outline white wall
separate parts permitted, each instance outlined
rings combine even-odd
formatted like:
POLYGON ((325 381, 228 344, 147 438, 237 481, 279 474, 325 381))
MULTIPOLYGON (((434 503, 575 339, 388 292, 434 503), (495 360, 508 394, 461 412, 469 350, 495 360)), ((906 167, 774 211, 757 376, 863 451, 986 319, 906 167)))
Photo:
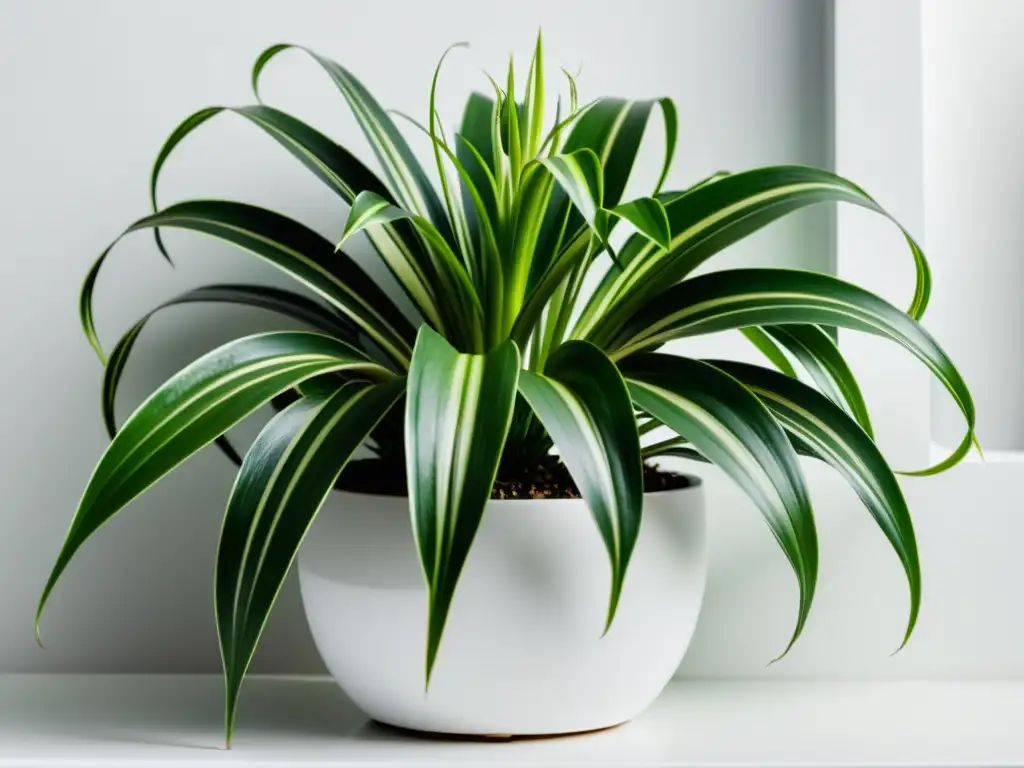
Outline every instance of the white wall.
MULTIPOLYGON (((1020 293, 1024 277, 1024 227, 1020 218, 1024 199, 1024 148, 1019 140, 1024 111, 1024 91, 1020 86, 1024 68, 1024 48, 1019 43, 1024 24, 1024 4, 1014 0, 946 0, 923 4, 923 54, 925 217, 936 282, 932 325, 960 361, 975 390, 980 409, 979 436, 988 449, 1024 451, 1024 364, 1019 340, 1024 314, 1020 293)), ((945 399, 935 398, 932 419, 935 441, 952 445, 960 422, 955 407, 945 399)))
MULTIPOLYGON (((440 106, 454 120, 467 89, 485 85, 478 67, 499 71, 509 50, 527 54, 538 24, 544 25, 549 63, 583 67, 582 95, 674 96, 680 107, 681 139, 673 179, 678 185, 716 170, 782 162, 828 163, 830 153, 829 3, 816 0, 577 0, 352 2, 345 0, 176 0, 0 0, 0 65, 4 119, 0 126, 0 216, 5 251, 0 259, 3 432, 0 454, 0 670, 216 670, 219 666, 212 618, 211 571, 220 517, 232 477, 230 464, 212 449, 203 452, 134 504, 82 551, 53 597, 43 628, 48 651, 37 650, 31 638, 34 605, 85 482, 106 441, 97 408, 101 369, 78 330, 75 296, 92 258, 134 217, 146 213, 147 170, 163 138, 182 116, 203 105, 248 103, 248 68, 261 47, 282 40, 301 42, 343 61, 366 80, 386 104, 423 115, 434 61, 448 43, 468 39, 475 47, 449 59, 440 106)), ((772 674, 871 673, 880 668, 900 633, 903 583, 894 558, 846 491, 825 478, 815 483, 822 516, 823 584, 805 642, 772 674)), ((785 644, 796 593, 776 544, 750 505, 711 472, 713 571, 705 617, 689 661, 691 674, 741 674, 757 670, 785 644)), ((169 164, 161 196, 167 202, 187 196, 231 196, 281 209, 336 237, 344 217, 329 194, 265 137, 225 115, 193 138, 169 164)), ((107 345, 152 303, 186 286, 227 279, 278 279, 226 249, 188 236, 170 238, 179 268, 162 264, 149 237, 128 238, 114 255, 97 291, 97 321, 107 345)), ((154 321, 129 372, 124 394, 126 408, 182 363, 236 332, 266 327, 266 317, 206 310, 170 313, 154 321)), ((264 95, 359 149, 366 147, 329 83, 310 63, 292 56, 269 71, 264 95)), ((779 224, 730 253, 721 264, 765 262, 828 267, 832 262, 829 217, 818 212, 779 224)), ((318 669, 294 589, 284 592, 255 664, 264 670, 318 669)), ((924 664, 939 664, 947 646, 939 639, 964 603, 928 599, 922 624, 924 664)), ((650 180, 661 143, 656 133, 640 174, 650 180)), ((953 524, 954 501, 932 512, 940 525, 953 524)), ((926 549, 926 565, 950 553, 926 549)))

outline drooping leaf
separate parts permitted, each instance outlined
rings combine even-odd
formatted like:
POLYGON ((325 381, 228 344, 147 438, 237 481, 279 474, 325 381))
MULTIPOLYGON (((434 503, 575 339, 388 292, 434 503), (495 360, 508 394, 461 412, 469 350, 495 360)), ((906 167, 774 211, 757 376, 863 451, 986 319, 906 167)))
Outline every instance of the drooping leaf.
POLYGON ((782 326, 769 326, 763 330, 789 350, 808 372, 820 390, 835 402, 846 408, 869 436, 874 437, 870 416, 860 388, 854 375, 831 335, 819 326, 808 324, 793 324, 782 326))
POLYGON ((309 527, 348 460, 402 394, 405 382, 399 379, 374 385, 351 381, 324 400, 300 400, 270 421, 248 451, 232 490, 219 543, 215 576, 215 606, 226 688, 226 737, 230 745, 240 689, 274 602, 309 527))
POLYGON ((563 461, 588 505, 608 551, 611 567, 611 588, 605 631, 610 628, 615 615, 630 559, 640 529, 643 499, 643 478, 639 439, 630 396, 622 377, 614 365, 599 349, 585 342, 569 342, 556 350, 548 360, 543 374, 523 370, 519 384, 520 391, 553 440, 563 461))
MULTIPOLYGON (((874 211, 892 219, 873 199, 851 182, 824 170, 801 166, 778 166, 732 174, 693 189, 665 204, 672 233, 671 249, 667 251, 650 242, 629 258, 619 257, 626 269, 608 279, 610 284, 598 290, 588 304, 573 336, 599 342, 609 328, 614 327, 723 249, 787 214, 817 204, 828 202, 846 202, 874 211)), ((930 292, 931 276, 923 252, 909 234, 903 231, 917 270, 915 293, 908 313, 919 319, 926 308, 930 292)))
POLYGON ((713 360, 708 362, 738 380, 760 398, 784 428, 796 436, 839 472, 857 493, 893 547, 906 573, 910 590, 910 613, 903 643, 909 640, 919 613, 921 590, 921 573, 915 536, 908 508, 895 475, 870 437, 854 419, 827 397, 791 377, 748 364, 713 360))
MULTIPOLYGON (((392 196, 386 185, 366 166, 346 149, 318 131, 288 114, 263 104, 237 108, 213 107, 198 111, 181 123, 166 141, 155 162, 151 177, 150 192, 154 212, 158 211, 156 191, 160 172, 171 153, 188 134, 217 114, 226 111, 239 115, 260 128, 295 157, 330 189, 350 205, 360 191, 371 191, 391 201, 392 196)), ((427 301, 429 285, 424 283, 422 276, 412 271, 408 265, 421 263, 425 257, 422 247, 410 226, 400 222, 393 226, 386 226, 367 233, 371 243, 419 312, 430 322, 437 322, 437 308, 427 301)), ((158 245, 166 256, 166 251, 159 234, 159 229, 155 229, 158 245)))
POLYGON ((429 596, 426 666, 427 683, 433 670, 456 585, 491 492, 512 417, 521 358, 515 345, 509 340, 486 355, 460 354, 430 328, 422 327, 418 337, 409 374, 406 416, 407 475, 413 528, 429 596))
MULTIPOLYGON (((139 335, 152 315, 165 308, 194 303, 224 303, 257 307, 279 313, 304 322, 355 347, 359 348, 358 329, 343 316, 329 311, 317 303, 303 296, 279 289, 262 286, 225 284, 205 286, 185 292, 155 307, 125 333, 112 351, 105 368, 102 389, 102 412, 108 435, 112 440, 117 431, 115 408, 117 391, 125 367, 139 335)), ((219 445, 234 463, 241 464, 241 458, 224 438, 219 440, 219 445)))
POLYGON ((429 277, 436 293, 432 298, 437 304, 444 332, 462 347, 471 350, 480 350, 483 346, 483 312, 474 287, 464 266, 437 229, 427 219, 399 208, 372 192, 361 192, 353 203, 339 247, 352 235, 363 230, 398 220, 409 220, 425 239, 432 258, 428 268, 422 270, 429 277))
POLYGON ((163 384, 129 418, 111 442, 92 475, 42 595, 36 617, 37 635, 40 615, 58 579, 82 544, 111 517, 178 465, 281 392, 312 376, 333 371, 359 371, 368 378, 388 379, 394 375, 339 339, 308 332, 273 332, 246 337, 224 345, 193 362, 163 384))
POLYGON ((634 403, 693 444, 694 448, 717 465, 748 494, 763 515, 793 568, 800 590, 798 618, 787 652, 803 630, 815 591, 818 561, 817 539, 809 496, 797 456, 785 434, 766 407, 738 381, 708 364, 682 357, 645 353, 628 358, 619 365, 627 379, 634 403))
MULTIPOLYGON (((348 317, 394 361, 405 368, 408 364, 414 332, 411 325, 387 294, 352 260, 343 253, 336 253, 331 243, 302 224, 272 211, 236 202, 209 200, 183 202, 136 221, 123 234, 154 227, 180 228, 217 237, 250 252, 283 271, 318 294, 348 317)), ((102 361, 104 356, 93 321, 92 296, 97 277, 116 241, 101 254, 88 273, 81 292, 79 305, 81 322, 86 335, 102 361)))
POLYGON ((969 390, 953 363, 931 335, 913 318, 880 298, 858 287, 825 274, 783 269, 738 269, 711 273, 687 280, 668 289, 629 318, 607 345, 614 360, 672 339, 751 326, 817 324, 851 329, 876 335, 898 342, 921 360, 946 388, 964 415, 967 425, 965 436, 950 456, 930 468, 906 473, 919 475, 936 473, 955 465, 970 451, 974 435, 975 411, 969 390))
POLYGON ((266 49, 256 60, 251 77, 254 93, 258 96, 259 79, 265 66, 280 53, 293 48, 304 52, 314 59, 328 75, 345 99, 368 141, 388 180, 392 191, 400 206, 430 221, 450 245, 455 245, 444 207, 427 175, 390 117, 364 85, 348 70, 337 63, 303 47, 289 44, 277 44, 266 49))

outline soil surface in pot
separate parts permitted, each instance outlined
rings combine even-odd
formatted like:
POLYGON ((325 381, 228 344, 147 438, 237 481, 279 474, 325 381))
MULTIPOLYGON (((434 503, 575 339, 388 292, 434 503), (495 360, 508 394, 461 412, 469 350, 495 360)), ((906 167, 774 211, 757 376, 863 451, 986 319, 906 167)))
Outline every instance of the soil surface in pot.
MULTIPOLYGON (((529 470, 516 473, 500 472, 491 493, 491 499, 571 499, 580 497, 578 490, 565 466, 555 457, 549 457, 529 470)), ((361 493, 395 496, 407 496, 404 468, 400 468, 375 460, 358 460, 352 462, 346 467, 337 484, 338 489, 361 493)), ((682 489, 690 486, 693 482, 688 476, 663 469, 652 463, 644 463, 644 492, 652 492, 682 489)))

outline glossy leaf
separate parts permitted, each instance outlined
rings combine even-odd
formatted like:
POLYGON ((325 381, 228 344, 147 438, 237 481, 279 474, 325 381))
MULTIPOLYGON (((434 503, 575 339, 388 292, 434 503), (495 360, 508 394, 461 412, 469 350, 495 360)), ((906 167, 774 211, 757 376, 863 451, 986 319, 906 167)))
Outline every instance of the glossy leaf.
POLYGON ((270 612, 298 550, 319 509, 353 453, 403 393, 405 381, 395 380, 371 386, 362 382, 350 382, 324 400, 300 400, 271 420, 248 451, 232 490, 220 538, 215 573, 215 597, 217 625, 226 684, 226 736, 230 745, 240 689, 270 612))
POLYGON ((808 324, 793 324, 782 326, 768 326, 765 331, 792 354, 808 372, 819 389, 835 402, 846 408, 868 435, 873 438, 874 434, 868 410, 857 380, 831 335, 819 326, 808 324))
POLYGON ((512 417, 521 355, 513 342, 506 342, 486 355, 460 354, 430 328, 422 327, 419 333, 408 378, 405 438, 407 454, 407 474, 413 529, 429 596, 429 611, 425 666, 428 685, 435 664, 455 588, 491 492, 512 417))
POLYGON ((136 410, 113 439, 93 472, 42 596, 37 613, 37 625, 47 599, 70 560, 87 539, 122 508, 182 462, 278 394, 315 375, 333 371, 359 371, 368 378, 391 379, 392 374, 343 342, 323 335, 305 332, 275 332, 246 337, 222 346, 193 362, 167 381, 136 410))
POLYGON ((368 141, 389 182, 392 191, 401 207, 429 220, 449 243, 454 244, 443 204, 425 172, 391 118, 367 89, 351 72, 337 63, 303 47, 289 44, 276 44, 262 52, 254 65, 251 78, 254 92, 258 95, 259 80, 263 70, 272 59, 282 52, 293 48, 304 52, 314 59, 328 75, 345 99, 368 141))
POLYGON ((525 371, 520 375, 520 391, 556 445, 559 455, 574 479, 593 516, 608 551, 611 567, 611 588, 605 631, 609 629, 615 616, 628 566, 640 529, 643 501, 643 478, 639 439, 630 396, 622 377, 614 365, 599 349, 585 342, 570 342, 557 349, 548 360, 543 374, 525 371))
POLYGON ((435 287, 436 296, 431 297, 437 304, 443 328, 463 349, 480 350, 483 346, 483 315, 479 300, 466 270, 439 231, 426 219, 399 208, 372 192, 363 192, 358 195, 352 206, 339 247, 352 235, 363 230, 398 220, 409 220, 428 243, 428 250, 433 257, 428 267, 421 267, 423 274, 428 275, 435 287))
MULTIPOLYGON (((334 336, 354 346, 359 347, 358 329, 342 316, 329 311, 317 303, 303 296, 279 289, 250 285, 211 285, 191 290, 159 305, 148 313, 125 333, 112 351, 105 367, 102 389, 102 413, 108 436, 112 439, 117 431, 115 408, 117 392, 125 367, 139 335, 152 315, 164 308, 195 303, 224 303, 253 306, 283 314, 306 323, 319 330, 334 336)), ((240 466, 242 459, 224 435, 216 440, 218 446, 233 463, 240 466)))
POLYGON ((707 361, 717 368, 734 377, 761 399, 781 425, 808 446, 822 459, 830 464, 850 483, 893 547, 906 573, 910 590, 910 615, 903 642, 909 640, 919 613, 921 593, 921 574, 915 535, 908 508, 896 477, 870 437, 854 419, 828 398, 796 380, 775 372, 747 364, 724 361, 707 361))
POLYGON ((738 381, 708 364, 690 359, 660 354, 639 354, 623 362, 620 367, 627 379, 634 403, 693 444, 694 448, 717 465, 746 492, 762 513, 793 568, 800 590, 798 618, 787 652, 803 630, 815 591, 818 563, 817 539, 809 496, 797 456, 782 429, 762 403, 738 381))
MULTIPOLYGON (((828 202, 846 202, 889 216, 875 201, 854 184, 827 171, 801 166, 778 166, 727 175, 712 183, 700 185, 665 204, 672 233, 671 248, 666 251, 652 242, 638 248, 631 258, 619 258, 626 268, 591 298, 574 336, 603 344, 610 330, 722 250, 785 215, 812 205, 828 202)), ((915 293, 908 313, 919 319, 926 307, 930 293, 931 276, 923 253, 912 237, 903 231, 917 268, 915 293)))
POLYGON ((716 272, 687 280, 667 290, 629 319, 609 345, 614 360, 672 339, 746 327, 813 323, 866 332, 896 341, 920 359, 946 388, 964 415, 967 425, 965 436, 950 456, 932 467, 906 474, 934 474, 955 465, 970 451, 974 435, 975 409, 969 390, 953 363, 931 335, 914 319, 876 296, 853 285, 824 274, 782 269, 740 269, 716 272))
MULTIPOLYGON (((180 228, 216 237, 246 250, 268 262, 318 294, 348 317, 396 362, 404 367, 408 363, 413 333, 411 325, 394 303, 358 265, 343 253, 336 253, 331 243, 303 225, 275 212, 241 203, 210 200, 183 202, 136 221, 123 234, 152 227, 180 228)), ((93 321, 92 296, 98 275, 116 241, 101 254, 88 273, 81 292, 79 306, 81 322, 88 339, 102 360, 104 356, 93 321)))

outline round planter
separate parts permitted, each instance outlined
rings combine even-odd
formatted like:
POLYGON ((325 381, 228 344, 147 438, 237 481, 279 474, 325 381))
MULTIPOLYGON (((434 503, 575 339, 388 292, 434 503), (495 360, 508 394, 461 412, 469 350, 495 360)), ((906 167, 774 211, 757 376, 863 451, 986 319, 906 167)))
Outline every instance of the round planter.
POLYGON ((644 517, 613 625, 602 638, 608 602, 610 574, 606 550, 583 500, 502 500, 489 503, 459 582, 428 691, 424 686, 427 598, 413 538, 407 499, 348 493, 331 494, 299 553, 299 577, 305 610, 319 654, 342 689, 369 717, 389 725, 437 733, 486 736, 559 734, 607 728, 632 719, 655 700, 678 668, 697 622, 706 576, 703 490, 696 479, 688 488, 645 495, 644 517))

